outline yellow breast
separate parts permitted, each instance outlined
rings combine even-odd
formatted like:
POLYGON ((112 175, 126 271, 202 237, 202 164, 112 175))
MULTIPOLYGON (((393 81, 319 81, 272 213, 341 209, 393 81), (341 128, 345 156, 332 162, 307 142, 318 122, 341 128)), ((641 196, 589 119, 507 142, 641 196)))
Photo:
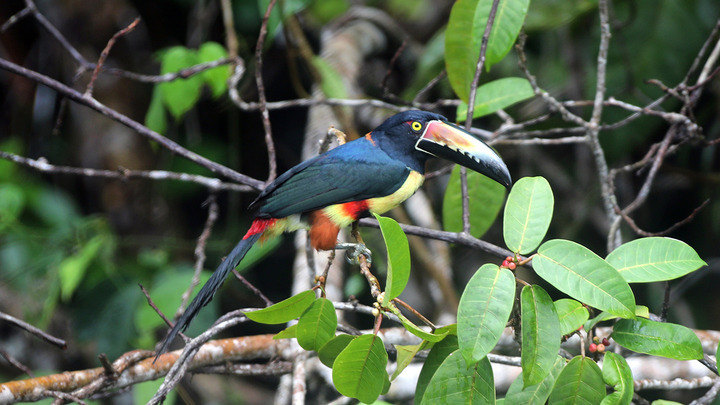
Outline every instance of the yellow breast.
POLYGON ((418 172, 411 170, 409 175, 401 187, 393 193, 388 196, 368 199, 368 208, 370 212, 380 215, 397 206, 413 195, 422 184, 424 180, 424 176, 418 172))

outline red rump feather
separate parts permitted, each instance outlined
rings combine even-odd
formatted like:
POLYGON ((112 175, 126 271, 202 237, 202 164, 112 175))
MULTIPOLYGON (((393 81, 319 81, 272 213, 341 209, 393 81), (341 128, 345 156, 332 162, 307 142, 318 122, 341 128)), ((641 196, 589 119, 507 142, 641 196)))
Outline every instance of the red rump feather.
POLYGON ((342 204, 342 206, 344 211, 347 216, 356 220, 360 217, 361 214, 368 210, 368 204, 367 200, 361 200, 359 201, 350 202, 342 204))
POLYGON ((253 221, 252 225, 243 238, 243 239, 247 239, 251 236, 264 232, 268 228, 272 226, 277 222, 277 218, 272 218, 266 219, 258 218, 253 221))

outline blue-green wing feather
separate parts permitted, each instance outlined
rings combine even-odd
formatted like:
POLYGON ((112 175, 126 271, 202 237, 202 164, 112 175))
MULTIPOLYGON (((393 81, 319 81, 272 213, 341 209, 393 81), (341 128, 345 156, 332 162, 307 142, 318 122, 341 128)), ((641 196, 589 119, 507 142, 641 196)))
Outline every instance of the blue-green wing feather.
POLYGON ((252 204, 251 208, 257 209, 257 216, 279 218, 295 214, 307 212, 330 205, 390 195, 401 187, 411 171, 401 162, 393 159, 366 139, 362 138, 355 141, 344 144, 326 153, 299 164, 282 175, 264 190, 252 204))

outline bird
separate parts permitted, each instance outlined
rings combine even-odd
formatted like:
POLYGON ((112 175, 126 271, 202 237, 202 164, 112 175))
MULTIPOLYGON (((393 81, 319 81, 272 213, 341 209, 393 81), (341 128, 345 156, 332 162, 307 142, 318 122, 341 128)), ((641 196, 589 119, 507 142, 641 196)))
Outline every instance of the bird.
POLYGON ((372 213, 380 215, 397 206, 411 196, 423 184, 426 160, 433 157, 445 159, 482 174, 506 187, 510 187, 512 180, 507 166, 494 149, 462 128, 450 122, 442 115, 422 110, 407 110, 391 116, 369 133, 296 165, 278 177, 261 192, 248 208, 255 216, 248 231, 216 269, 166 336, 157 355, 164 353, 178 333, 184 331, 202 307, 209 303, 228 275, 257 241, 286 232, 306 228, 312 247, 318 250, 331 250, 336 247, 339 230, 372 213))

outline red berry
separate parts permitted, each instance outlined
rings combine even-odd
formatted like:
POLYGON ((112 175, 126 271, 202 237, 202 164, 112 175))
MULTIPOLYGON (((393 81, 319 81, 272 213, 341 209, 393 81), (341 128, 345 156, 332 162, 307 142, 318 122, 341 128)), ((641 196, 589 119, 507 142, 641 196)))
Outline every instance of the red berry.
POLYGON ((603 338, 602 340, 602 344, 606 346, 609 346, 610 344, 610 342, 608 338, 603 338))
POLYGON ((506 260, 505 259, 502 263, 501 267, 505 267, 505 268, 509 267, 509 262, 506 260))
POLYGON ((516 264, 514 262, 510 262, 507 267, 511 270, 514 270, 516 268, 516 264))
POLYGON ((508 255, 505 259, 507 261, 509 261, 507 262, 513 261, 513 257, 509 256, 508 255))
POLYGON ((596 348, 599 353, 603 353, 605 350, 605 344, 604 346, 601 342, 601 344, 598 344, 596 348))
POLYGON ((592 353, 596 352, 598 347, 597 346, 595 343, 591 343, 589 346, 589 351, 592 353))

